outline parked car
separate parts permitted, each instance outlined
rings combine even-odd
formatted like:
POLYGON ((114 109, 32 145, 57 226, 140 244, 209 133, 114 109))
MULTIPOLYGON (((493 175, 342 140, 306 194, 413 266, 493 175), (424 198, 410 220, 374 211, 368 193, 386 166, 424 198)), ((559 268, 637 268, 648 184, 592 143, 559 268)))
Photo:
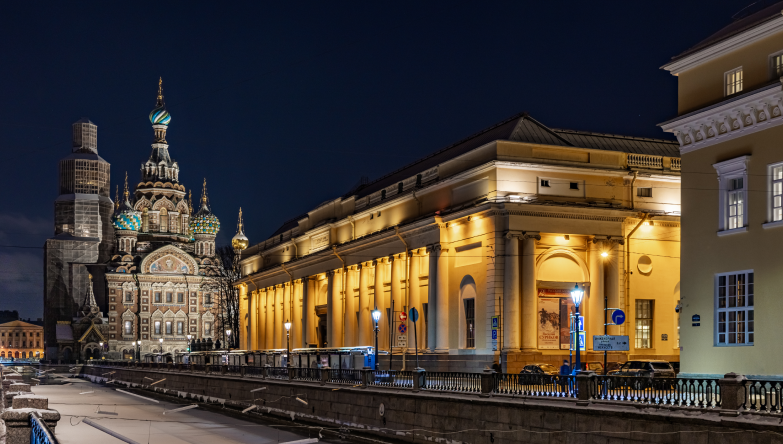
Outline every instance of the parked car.
POLYGON ((523 374, 535 374, 558 375, 560 369, 549 363, 537 363, 535 364, 529 364, 524 367, 520 373, 523 374))
MULTIPOLYGON (((582 370, 587 371, 592 371, 599 375, 603 375, 604 372, 603 363, 602 361, 588 361, 582 363, 582 370)), ((609 371, 615 370, 620 368, 620 364, 616 362, 607 362, 607 367, 609 371)))
MULTIPOLYGON (((631 387, 636 388, 642 388, 651 387, 662 388, 664 384, 668 384, 671 382, 657 381, 655 379, 672 378, 676 376, 674 369, 669 362, 662 360, 651 360, 634 360, 626 362, 619 369, 608 372, 608 375, 614 376, 634 378, 631 387)), ((619 382, 615 380, 615 385, 619 382)))

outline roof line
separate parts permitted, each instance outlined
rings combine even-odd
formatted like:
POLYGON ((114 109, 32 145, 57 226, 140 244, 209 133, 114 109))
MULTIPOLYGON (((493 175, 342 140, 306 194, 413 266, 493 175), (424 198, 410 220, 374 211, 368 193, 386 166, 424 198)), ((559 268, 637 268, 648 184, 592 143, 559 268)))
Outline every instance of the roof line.
POLYGON ((559 132, 579 134, 590 135, 622 139, 633 140, 640 140, 656 142, 662 143, 677 144, 677 141, 664 139, 650 138, 631 136, 622 135, 609 133, 602 133, 586 131, 566 129, 556 128, 552 128, 552 131, 559 132))

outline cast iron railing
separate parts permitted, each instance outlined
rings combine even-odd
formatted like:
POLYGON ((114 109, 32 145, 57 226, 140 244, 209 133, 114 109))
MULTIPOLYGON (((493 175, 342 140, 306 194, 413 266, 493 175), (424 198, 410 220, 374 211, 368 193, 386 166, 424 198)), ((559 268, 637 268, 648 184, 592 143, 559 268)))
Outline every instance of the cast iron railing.
POLYGON ((317 382, 321 382, 321 370, 316 368, 310 368, 305 367, 301 368, 295 368, 294 379, 296 380, 317 382))
POLYGON ((575 380, 575 376, 548 375, 540 374, 506 374, 500 373, 493 375, 493 392, 500 394, 525 395, 530 396, 568 397, 575 397, 574 388, 575 380))
POLYGON ((745 391, 744 402, 742 407, 747 410, 762 412, 781 413, 783 409, 781 402, 781 395, 783 395, 783 382, 779 381, 766 381, 761 380, 757 381, 747 381, 745 385, 745 391))
POLYGON ((622 401, 654 405, 667 405, 704 408, 715 408, 720 407, 720 392, 717 379, 665 378, 606 376, 592 376, 588 385, 590 392, 590 398, 596 399, 622 401))
POLYGON ((353 385, 362 384, 362 370, 346 369, 328 369, 328 381, 326 382, 341 384, 348 384, 353 385))
POLYGON ((476 393, 481 391, 481 378, 482 374, 478 373, 452 372, 426 372, 424 388, 430 390, 458 392, 463 392, 476 393))
POLYGON ((413 388, 413 379, 412 372, 408 371, 380 370, 370 370, 370 374, 368 380, 368 385, 373 386, 405 388, 413 388))
POLYGON ((32 412, 29 417, 31 425, 30 440, 30 444, 58 444, 58 441, 54 437, 54 435, 37 412, 32 412))
POLYGON ((288 367, 267 367, 267 377, 274 379, 288 379, 288 367))

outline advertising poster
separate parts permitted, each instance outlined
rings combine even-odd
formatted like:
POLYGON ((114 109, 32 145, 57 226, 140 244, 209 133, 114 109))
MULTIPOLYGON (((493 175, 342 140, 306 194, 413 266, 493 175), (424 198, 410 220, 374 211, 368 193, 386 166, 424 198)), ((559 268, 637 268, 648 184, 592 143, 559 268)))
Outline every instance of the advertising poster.
MULTIPOLYGON (((560 348, 560 324, 561 320, 560 311, 560 298, 538 297, 539 316, 538 337, 538 349, 556 349, 560 348)), ((569 342, 566 338, 566 344, 569 342)))

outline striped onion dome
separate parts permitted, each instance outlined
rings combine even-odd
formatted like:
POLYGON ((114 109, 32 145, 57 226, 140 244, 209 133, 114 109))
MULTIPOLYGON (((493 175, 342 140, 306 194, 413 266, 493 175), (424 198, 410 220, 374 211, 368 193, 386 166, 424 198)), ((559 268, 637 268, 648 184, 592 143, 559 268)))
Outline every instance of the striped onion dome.
POLYGON ((149 118, 152 124, 157 124, 168 125, 171 119, 171 116, 165 107, 165 104, 160 104, 153 109, 149 114, 149 118))
POLYGON ((209 209, 206 203, 204 201, 201 208, 190 221, 190 227, 193 234, 203 234, 216 235, 220 228, 220 223, 218 219, 209 209))
POLYGON ((112 219, 112 223, 115 229, 122 230, 139 231, 141 224, 141 215, 139 211, 134 210, 129 202, 126 199, 121 205, 118 212, 116 212, 112 219))

